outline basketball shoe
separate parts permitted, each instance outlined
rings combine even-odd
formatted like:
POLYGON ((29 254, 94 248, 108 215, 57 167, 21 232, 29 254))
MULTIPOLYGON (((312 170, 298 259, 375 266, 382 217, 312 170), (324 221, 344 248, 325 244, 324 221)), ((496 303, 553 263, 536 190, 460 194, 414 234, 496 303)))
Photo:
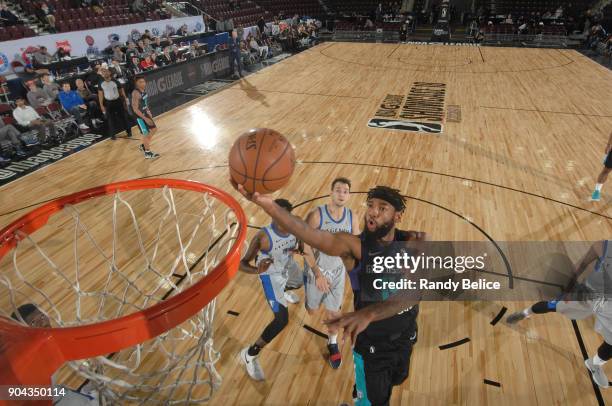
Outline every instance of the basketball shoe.
POLYGON ((595 365, 590 358, 585 361, 586 368, 590 371, 592 376, 593 380, 599 386, 606 389, 609 385, 608 379, 605 373, 600 365, 595 365))
POLYGON ((251 378, 257 381, 262 381, 265 379, 263 370, 260 364, 258 356, 252 356, 248 355, 249 346, 240 351, 239 356, 241 362, 245 367, 248 374, 251 378))

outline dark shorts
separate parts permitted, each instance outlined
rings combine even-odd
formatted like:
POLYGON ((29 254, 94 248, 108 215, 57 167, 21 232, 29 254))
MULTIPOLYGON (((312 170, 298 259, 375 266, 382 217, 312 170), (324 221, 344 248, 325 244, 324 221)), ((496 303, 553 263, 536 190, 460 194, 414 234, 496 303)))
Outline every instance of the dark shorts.
POLYGON ((606 158, 604 162, 605 167, 609 169, 612 169, 612 152, 608 153, 606 158))
POLYGON ((391 397, 393 386, 400 385, 408 376, 412 348, 417 339, 416 323, 413 329, 408 329, 394 340, 381 341, 364 339, 358 340, 353 352, 355 371, 355 384, 353 394, 356 406, 388 406, 391 397))
POLYGON ((137 124, 142 135, 147 137, 150 133, 150 129, 156 128, 156 126, 152 119, 149 119, 154 123, 151 125, 147 124, 142 118, 137 118, 137 124))

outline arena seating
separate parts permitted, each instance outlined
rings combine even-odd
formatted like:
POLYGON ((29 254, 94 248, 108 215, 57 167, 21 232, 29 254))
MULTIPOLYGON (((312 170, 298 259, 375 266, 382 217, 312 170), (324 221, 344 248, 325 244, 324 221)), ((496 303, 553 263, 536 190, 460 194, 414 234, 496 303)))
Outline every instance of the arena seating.
POLYGON ((4 27, 0 27, 0 41, 4 41, 23 38, 36 36, 36 33, 30 28, 24 25, 15 25, 17 26, 4 27))
POLYGON ((290 0, 256 0, 257 4, 269 11, 274 15, 282 15, 286 17, 289 17, 297 14, 301 16, 308 16, 318 18, 320 18, 326 14, 318 0, 304 0, 300 1, 290 0))
MULTIPOLYGON (((142 22, 148 20, 159 20, 164 17, 159 11, 149 12, 145 15, 130 12, 129 4, 130 0, 105 0, 102 14, 96 14, 92 8, 87 8, 83 7, 73 8, 71 4, 71 0, 48 0, 47 3, 55 9, 54 15, 56 19, 56 27, 59 32, 63 32, 106 27, 117 25, 136 23, 142 22)), ((15 2, 21 6, 22 10, 28 14, 35 15, 36 6, 34 2, 30 0, 16 0, 15 2)))
POLYGON ((254 2, 249 0, 242 0, 238 1, 239 7, 231 11, 228 0, 189 0, 190 3, 209 14, 216 19, 223 21, 232 18, 235 26, 254 26, 259 19, 263 14, 265 21, 271 21, 272 17, 271 13, 258 5, 254 2))

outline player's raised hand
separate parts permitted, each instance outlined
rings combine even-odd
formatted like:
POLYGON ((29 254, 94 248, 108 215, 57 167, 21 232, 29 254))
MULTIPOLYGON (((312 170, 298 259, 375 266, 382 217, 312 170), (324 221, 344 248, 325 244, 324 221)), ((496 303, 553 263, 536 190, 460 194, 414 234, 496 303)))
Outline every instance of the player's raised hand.
POLYGON ((368 308, 364 308, 357 311, 348 313, 341 314, 340 316, 328 319, 323 322, 332 329, 343 330, 343 343, 350 339, 351 347, 354 347, 356 341, 357 335, 364 331, 374 318, 373 314, 366 309, 368 308))
POLYGON ((230 177, 230 182, 236 190, 242 194, 245 198, 258 205, 265 209, 274 205, 275 204, 272 198, 266 195, 261 194, 257 192, 250 193, 246 190, 242 184, 238 184, 230 177))

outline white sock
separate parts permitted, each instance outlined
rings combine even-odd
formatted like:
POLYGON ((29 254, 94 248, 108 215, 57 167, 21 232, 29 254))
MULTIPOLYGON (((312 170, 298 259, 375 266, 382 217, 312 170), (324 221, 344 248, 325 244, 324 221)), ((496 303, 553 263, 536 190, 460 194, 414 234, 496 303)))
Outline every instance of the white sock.
POLYGON ((595 188, 596 191, 601 191, 603 184, 601 183, 596 183, 595 188))
POLYGON ((333 335, 329 335, 328 343, 331 344, 337 344, 337 334, 331 334, 333 335))
POLYGON ((530 306, 529 308, 527 308, 523 310, 523 314, 527 317, 529 317, 532 313, 530 306))
POLYGON ((597 354, 591 359, 593 360, 593 364, 597 366, 601 366, 605 364, 608 361, 601 359, 597 354))

